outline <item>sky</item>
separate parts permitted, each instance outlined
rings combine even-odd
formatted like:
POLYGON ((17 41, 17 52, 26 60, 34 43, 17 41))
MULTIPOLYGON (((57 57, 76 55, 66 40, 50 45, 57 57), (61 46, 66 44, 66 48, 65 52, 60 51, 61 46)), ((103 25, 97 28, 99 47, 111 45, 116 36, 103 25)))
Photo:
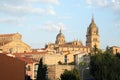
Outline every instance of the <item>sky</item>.
POLYGON ((44 48, 45 44, 52 43, 54 43, 56 39, 56 35, 59 33, 59 29, 62 28, 62 32, 64 35, 67 42, 69 42, 75 40, 81 40, 85 46, 86 38, 86 34, 87 28, 91 22, 91 19, 93 15, 94 17, 95 22, 99 29, 100 41, 101 48, 104 49, 108 46, 120 46, 120 0, 0 0, 0 27, 1 29, 0 34, 4 34, 19 33, 22 35, 22 40, 33 48, 44 48))

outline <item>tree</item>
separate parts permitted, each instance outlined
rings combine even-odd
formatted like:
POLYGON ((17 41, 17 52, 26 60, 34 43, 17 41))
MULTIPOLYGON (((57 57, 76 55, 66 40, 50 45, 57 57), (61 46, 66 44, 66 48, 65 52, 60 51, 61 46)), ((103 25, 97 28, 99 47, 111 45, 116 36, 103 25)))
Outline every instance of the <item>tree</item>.
POLYGON ((98 49, 95 43, 93 50, 94 53, 96 54, 98 50, 98 49))
POLYGON ((91 53, 90 52, 90 56, 92 54, 102 53, 102 50, 98 49, 96 44, 95 46, 94 44, 94 46, 91 53))
POLYGON ((120 75, 119 77, 120 73, 120 67, 119 69, 120 65, 120 59, 119 59, 114 55, 109 53, 109 51, 105 51, 104 53, 98 52, 98 53, 91 56, 90 67, 90 71, 93 76, 94 76, 95 80, 120 80, 120 75))
POLYGON ((39 62, 37 74, 37 80, 47 80, 47 66, 45 65, 43 65, 42 57, 39 62))
POLYGON ((103 53, 112 54, 113 54, 109 46, 107 46, 106 49, 107 50, 103 53))
POLYGON ((117 56, 120 60, 120 53, 116 53, 116 58, 117 56))
POLYGON ((29 77, 31 76, 26 75, 25 78, 25 80, 33 80, 29 77))
POLYGON ((63 74, 61 74, 61 77, 60 75, 61 80, 80 80, 80 74, 78 70, 76 69, 72 69, 74 70, 65 70, 63 74))

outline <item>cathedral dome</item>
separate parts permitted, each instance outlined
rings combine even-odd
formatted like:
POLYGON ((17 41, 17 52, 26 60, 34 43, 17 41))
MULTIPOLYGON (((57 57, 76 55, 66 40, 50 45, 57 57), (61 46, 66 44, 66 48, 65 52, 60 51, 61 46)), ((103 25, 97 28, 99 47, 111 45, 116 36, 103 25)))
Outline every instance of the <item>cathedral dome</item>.
POLYGON ((56 38, 56 42, 54 43, 58 44, 62 44, 65 43, 65 38, 62 32, 61 31, 60 29, 59 33, 56 38))
POLYGON ((59 33, 56 38, 65 38, 63 33, 62 33, 60 29, 59 33))

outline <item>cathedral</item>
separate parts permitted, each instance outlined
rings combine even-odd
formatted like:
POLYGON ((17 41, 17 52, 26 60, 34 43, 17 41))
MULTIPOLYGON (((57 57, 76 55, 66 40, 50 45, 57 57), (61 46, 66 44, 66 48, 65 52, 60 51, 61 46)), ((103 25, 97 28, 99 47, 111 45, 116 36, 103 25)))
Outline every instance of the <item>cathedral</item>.
POLYGON ((83 54, 81 53, 87 54, 85 53, 90 53, 90 51, 94 48, 95 44, 97 48, 100 48, 99 33, 98 27, 96 25, 93 16, 90 24, 87 29, 86 40, 86 45, 83 45, 82 41, 76 40, 75 40, 71 42, 66 42, 65 37, 61 30, 59 32, 56 37, 56 39, 55 43, 51 43, 46 45, 45 47, 47 51, 53 54, 55 53, 63 55, 65 55, 65 57, 67 57, 69 61, 67 62, 72 62, 74 58, 72 57, 76 54, 79 53, 83 54))
POLYGON ((99 35, 99 30, 94 21, 94 20, 93 16, 90 24, 88 28, 87 28, 86 41, 86 46, 90 48, 92 50, 94 48, 95 44, 96 46, 99 50, 100 46, 99 35))
POLYGON ((28 45, 22 41, 22 35, 18 33, 15 33, 11 34, 0 34, 0 52, 3 53, 1 52, 10 53, 19 53, 30 52, 31 50, 29 45, 28 45))

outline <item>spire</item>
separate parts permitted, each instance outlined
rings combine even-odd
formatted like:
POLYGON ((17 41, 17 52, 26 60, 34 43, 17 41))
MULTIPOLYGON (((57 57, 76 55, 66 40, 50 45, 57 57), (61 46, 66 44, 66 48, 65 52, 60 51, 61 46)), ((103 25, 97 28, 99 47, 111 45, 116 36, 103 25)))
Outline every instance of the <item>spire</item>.
POLYGON ((62 32, 61 27, 59 33, 61 33, 62 32))
POLYGON ((92 14, 92 22, 90 23, 94 23, 94 14, 92 14))
POLYGON ((60 27, 59 33, 62 33, 62 27, 60 27))

